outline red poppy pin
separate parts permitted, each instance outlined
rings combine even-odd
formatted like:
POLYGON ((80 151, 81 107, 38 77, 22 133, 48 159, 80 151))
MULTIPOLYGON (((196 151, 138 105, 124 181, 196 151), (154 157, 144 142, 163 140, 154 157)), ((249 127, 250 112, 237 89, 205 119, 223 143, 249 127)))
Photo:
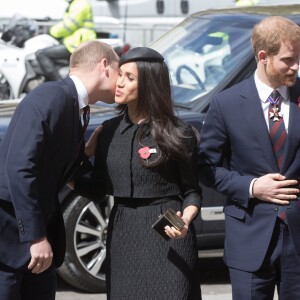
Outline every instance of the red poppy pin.
POLYGON ((157 153, 156 149, 147 147, 144 147, 138 150, 140 157, 148 162, 148 158, 150 157, 152 153, 157 153))
POLYGON ((300 97, 298 97, 298 106, 300 109, 300 97))

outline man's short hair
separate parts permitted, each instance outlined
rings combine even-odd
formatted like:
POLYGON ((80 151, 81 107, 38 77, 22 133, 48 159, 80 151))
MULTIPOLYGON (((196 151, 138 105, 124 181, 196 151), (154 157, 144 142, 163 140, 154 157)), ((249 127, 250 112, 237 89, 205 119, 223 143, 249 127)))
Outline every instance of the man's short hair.
POLYGON ((118 62, 118 57, 111 46, 103 42, 98 41, 96 40, 84 42, 78 46, 72 54, 70 60, 70 69, 78 68, 84 71, 92 71, 103 58, 107 58, 108 64, 112 64, 114 62, 118 62))
POLYGON ((296 23, 289 19, 279 16, 271 16, 264 19, 254 26, 252 33, 252 46, 256 59, 259 52, 263 50, 267 52, 267 55, 275 55, 279 53, 281 42, 288 42, 293 45, 296 43, 300 42, 300 28, 296 23))

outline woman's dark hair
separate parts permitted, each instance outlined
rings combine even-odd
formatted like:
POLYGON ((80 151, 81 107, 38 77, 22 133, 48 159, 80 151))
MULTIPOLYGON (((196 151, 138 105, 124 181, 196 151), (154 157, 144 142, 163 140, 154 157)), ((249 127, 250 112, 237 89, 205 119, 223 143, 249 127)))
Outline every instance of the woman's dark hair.
POLYGON ((192 151, 191 146, 193 139, 198 138, 196 131, 194 135, 192 130, 187 130, 187 126, 175 116, 171 92, 170 78, 168 68, 165 62, 151 62, 137 61, 138 75, 138 112, 148 116, 147 121, 143 122, 140 127, 137 136, 139 143, 143 146, 150 146, 148 145, 143 145, 143 140, 151 133, 158 148, 158 154, 156 159, 147 162, 143 161, 145 167, 153 167, 161 164, 165 162, 171 157, 177 159, 186 159, 190 156, 192 151))

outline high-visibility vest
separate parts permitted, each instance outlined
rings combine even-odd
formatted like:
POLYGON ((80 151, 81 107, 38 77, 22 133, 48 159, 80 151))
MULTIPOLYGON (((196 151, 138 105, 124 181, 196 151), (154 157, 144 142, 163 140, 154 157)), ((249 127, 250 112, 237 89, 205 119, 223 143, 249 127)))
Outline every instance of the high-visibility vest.
POLYGON ((70 53, 72 53, 78 45, 85 41, 95 39, 96 37, 95 25, 93 19, 93 15, 91 6, 88 0, 73 0, 70 4, 61 21, 54 25, 50 29, 50 35, 57 39, 62 39, 63 43, 70 53))
POLYGON ((236 2, 236 6, 249 6, 258 4, 259 0, 237 0, 236 2))

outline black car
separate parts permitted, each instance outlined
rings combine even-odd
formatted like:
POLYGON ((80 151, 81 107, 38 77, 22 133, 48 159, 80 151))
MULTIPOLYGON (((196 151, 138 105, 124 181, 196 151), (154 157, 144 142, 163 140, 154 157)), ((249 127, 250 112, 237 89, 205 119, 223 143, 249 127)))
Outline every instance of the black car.
MULTIPOLYGON (((159 39, 150 45, 164 55, 166 61, 169 67, 172 81, 172 90, 177 112, 182 119, 192 124, 200 131, 206 113, 212 96, 220 91, 233 85, 253 74, 256 64, 251 47, 251 35, 252 27, 263 18, 270 15, 282 15, 290 18, 300 25, 300 5, 291 5, 287 6, 261 6, 203 11, 192 15, 159 39)), ((92 292, 102 292, 105 288, 106 233, 109 213, 113 204, 113 198, 109 196, 103 201, 96 203, 77 195, 66 188, 61 193, 60 197, 64 214, 67 236, 67 251, 64 263, 59 270, 61 277, 75 287, 92 292)), ((199 215, 194 222, 196 228, 199 251, 210 250, 222 250, 224 238, 224 222, 223 205, 225 197, 203 186, 203 207, 199 215)), ((88 135, 100 123, 116 114, 113 106, 95 106, 92 110, 92 117, 90 122, 88 135)), ((3 107, 0 114, 0 136, 5 131, 10 115, 9 108, 3 107)))

